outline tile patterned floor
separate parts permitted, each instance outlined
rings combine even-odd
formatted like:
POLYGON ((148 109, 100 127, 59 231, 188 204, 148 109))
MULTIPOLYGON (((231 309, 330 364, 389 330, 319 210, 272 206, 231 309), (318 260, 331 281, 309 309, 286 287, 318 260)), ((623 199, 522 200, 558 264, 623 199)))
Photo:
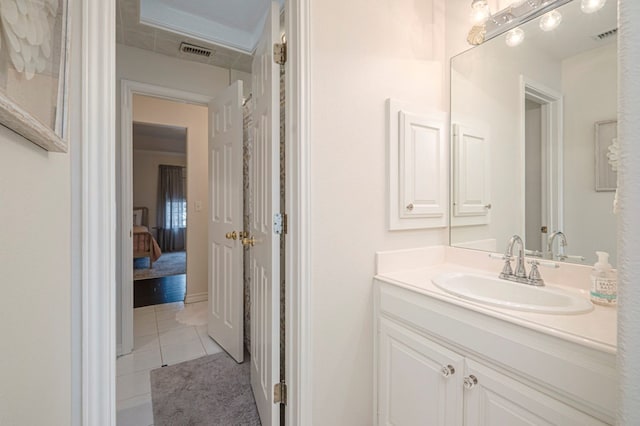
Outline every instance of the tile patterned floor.
POLYGON ((201 302, 185 306, 182 302, 142 307, 134 309, 134 349, 132 353, 117 358, 117 426, 148 426, 153 424, 150 389, 150 371, 165 364, 170 365, 207 355, 217 353, 223 350, 207 334, 207 325, 195 326, 182 324, 176 320, 176 313, 185 309, 206 309, 207 302, 201 302))

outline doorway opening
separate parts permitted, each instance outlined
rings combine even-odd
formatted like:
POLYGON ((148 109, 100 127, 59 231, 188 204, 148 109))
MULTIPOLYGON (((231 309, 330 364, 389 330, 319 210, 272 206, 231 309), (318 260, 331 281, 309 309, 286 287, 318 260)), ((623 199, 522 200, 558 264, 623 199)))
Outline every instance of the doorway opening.
POLYGON ((530 255, 549 258, 548 247, 549 239, 554 233, 563 231, 562 183, 563 179, 562 154, 563 145, 562 132, 562 95, 538 83, 527 80, 523 77, 521 81, 521 118, 523 149, 523 169, 526 175, 523 181, 524 213, 523 223, 526 247, 530 255))
MULTIPOLYGON (((133 252, 134 308, 184 301, 187 279, 187 247, 186 240, 188 224, 187 173, 187 127, 133 121, 133 151, 132 155, 133 187, 133 252)), ((136 100, 134 96, 134 112, 136 100)))

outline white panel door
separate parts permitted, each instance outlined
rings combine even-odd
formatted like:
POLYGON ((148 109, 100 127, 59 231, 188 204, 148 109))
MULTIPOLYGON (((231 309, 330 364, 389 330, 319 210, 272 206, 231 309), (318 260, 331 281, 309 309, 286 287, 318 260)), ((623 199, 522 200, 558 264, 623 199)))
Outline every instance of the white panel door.
POLYGON ((603 425, 606 424, 555 399, 481 364, 467 359, 467 376, 475 378, 475 385, 470 389, 465 390, 464 402, 465 408, 465 424, 479 426, 537 426, 550 425, 573 426, 603 425))
POLYGON ((400 160, 401 164, 400 187, 400 218, 441 218, 440 226, 446 225, 445 208, 447 188, 446 176, 442 172, 445 166, 444 131, 445 125, 443 121, 433 120, 426 116, 404 112, 400 112, 400 160))
POLYGON ((460 125, 453 124, 454 138, 454 204, 453 208, 454 216, 459 217, 479 216, 478 222, 464 224, 473 224, 488 223, 489 208, 491 208, 489 191, 490 173, 489 141, 483 132, 460 125))
POLYGON ((462 383, 464 362, 463 357, 405 328, 385 319, 380 319, 380 328, 378 378, 378 425, 410 426, 414 425, 445 426, 461 426, 463 421, 462 383))
POLYGON ((263 426, 279 425, 279 405, 274 404, 274 385, 279 382, 280 302, 280 275, 279 270, 280 236, 274 233, 273 217, 279 210, 280 200, 279 83, 279 66, 273 61, 273 44, 279 42, 279 4, 273 1, 267 17, 264 31, 255 53, 252 66, 253 82, 252 92, 254 102, 253 117, 253 148, 250 175, 250 188, 253 210, 250 220, 250 240, 254 245, 249 249, 251 276, 251 383, 258 410, 263 426))
POLYGON ((222 92, 209 105, 209 182, 210 198, 208 240, 208 277, 209 281, 208 290, 208 334, 239 363, 243 361, 243 250, 241 242, 243 223, 242 199, 243 195, 243 142, 242 81, 237 81, 222 92))

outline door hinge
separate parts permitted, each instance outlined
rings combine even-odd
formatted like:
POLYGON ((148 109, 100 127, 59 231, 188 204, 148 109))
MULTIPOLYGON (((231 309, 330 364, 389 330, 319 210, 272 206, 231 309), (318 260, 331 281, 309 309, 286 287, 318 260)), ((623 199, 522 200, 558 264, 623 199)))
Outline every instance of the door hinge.
POLYGON ((274 404, 281 404, 286 405, 287 403, 287 385, 285 381, 279 381, 281 382, 275 384, 274 387, 274 404))
POLYGON ((284 213, 277 213, 275 214, 274 215, 274 223, 273 221, 274 229, 274 233, 279 235, 286 234, 287 232, 287 215, 284 213))
POLYGON ((286 43, 282 42, 284 43, 274 43, 273 48, 274 62, 280 65, 284 65, 286 63, 287 57, 287 50, 286 43))

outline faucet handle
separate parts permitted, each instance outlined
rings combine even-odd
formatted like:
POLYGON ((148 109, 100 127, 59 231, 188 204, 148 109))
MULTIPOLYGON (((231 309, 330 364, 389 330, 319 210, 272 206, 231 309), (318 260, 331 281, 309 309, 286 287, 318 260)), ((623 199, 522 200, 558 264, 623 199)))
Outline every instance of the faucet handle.
POLYGON ((543 255, 542 251, 525 249, 524 251, 525 255, 530 256, 538 257, 542 257, 543 255))
POLYGON ((495 253, 489 253, 489 257, 493 259, 509 261, 513 260, 513 256, 507 256, 503 254, 495 253))
POLYGON ((560 266, 558 263, 554 262, 535 259, 533 260, 529 260, 528 263, 532 265, 532 268, 536 268, 537 270, 537 266, 542 266, 550 268, 559 268, 560 266))
POLYGON ((500 273, 499 277, 504 278, 508 277, 513 275, 513 271, 511 265, 511 261, 513 258, 513 256, 507 256, 506 254, 502 255, 497 253, 490 253, 489 256, 490 258, 499 260, 503 260, 505 261, 502 272, 500 273))
POLYGON ((586 261, 584 256, 576 255, 566 255, 562 254, 557 256, 559 261, 560 260, 563 261, 568 259, 572 260, 576 260, 582 262, 586 261))

